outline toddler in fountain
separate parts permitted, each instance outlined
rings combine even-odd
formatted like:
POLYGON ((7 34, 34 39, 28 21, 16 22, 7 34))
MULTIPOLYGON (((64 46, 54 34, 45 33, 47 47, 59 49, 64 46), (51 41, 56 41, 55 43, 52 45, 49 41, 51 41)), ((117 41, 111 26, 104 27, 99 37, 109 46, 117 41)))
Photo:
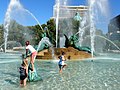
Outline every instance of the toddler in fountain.
POLYGON ((24 61, 23 59, 23 61, 20 67, 19 66, 20 79, 20 86, 23 86, 21 85, 26 86, 26 84, 28 73, 28 62, 26 58, 24 61))

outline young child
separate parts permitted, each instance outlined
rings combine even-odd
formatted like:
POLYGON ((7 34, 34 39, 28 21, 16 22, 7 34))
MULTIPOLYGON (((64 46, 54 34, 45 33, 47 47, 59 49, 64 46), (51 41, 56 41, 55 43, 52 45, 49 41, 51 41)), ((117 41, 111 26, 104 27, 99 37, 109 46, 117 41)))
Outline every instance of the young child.
POLYGON ((34 71, 34 61, 37 54, 37 51, 30 45, 29 41, 26 41, 26 57, 28 54, 28 49, 31 53, 31 57, 30 62, 32 66, 32 71, 34 71))
POLYGON ((65 56, 64 57, 65 53, 63 51, 62 54, 59 58, 60 59, 58 63, 59 67, 59 72, 62 73, 62 69, 66 67, 67 65, 63 62, 66 61, 65 56))
POLYGON ((20 79, 20 86, 23 86, 21 85, 26 86, 26 82, 28 74, 28 61, 25 59, 22 63, 20 67, 19 66, 20 79))

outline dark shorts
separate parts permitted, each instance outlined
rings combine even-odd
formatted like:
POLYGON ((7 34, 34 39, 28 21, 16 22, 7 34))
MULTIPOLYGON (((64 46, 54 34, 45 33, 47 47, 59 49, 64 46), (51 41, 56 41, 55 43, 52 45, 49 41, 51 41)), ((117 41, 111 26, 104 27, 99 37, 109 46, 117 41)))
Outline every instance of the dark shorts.
POLYGON ((63 65, 60 65, 59 63, 59 69, 63 69, 62 68, 63 65))
POLYGON ((24 80, 27 76, 28 75, 24 76, 20 76, 20 80, 24 80))

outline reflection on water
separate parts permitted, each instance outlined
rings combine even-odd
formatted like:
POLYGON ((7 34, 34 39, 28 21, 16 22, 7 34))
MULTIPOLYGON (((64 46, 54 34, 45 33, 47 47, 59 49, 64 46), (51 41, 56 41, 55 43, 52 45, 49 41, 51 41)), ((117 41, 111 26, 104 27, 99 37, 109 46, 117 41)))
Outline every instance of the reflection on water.
MULTIPOLYGON (((35 64, 38 74, 39 75, 41 76, 43 80, 42 81, 34 82, 28 82, 26 87, 23 88, 26 90, 120 90, 120 61, 118 60, 110 60, 101 59, 97 60, 93 60, 93 62, 90 61, 92 60, 80 61, 67 61, 68 66, 63 70, 63 74, 59 74, 59 69, 57 63, 58 62, 50 61, 38 61, 36 60, 35 64)), ((19 90, 24 87, 21 87, 19 85, 19 73, 17 68, 20 66, 21 61, 17 61, 16 59, 16 62, 6 63, 0 63, 0 89, 3 90, 19 90)))

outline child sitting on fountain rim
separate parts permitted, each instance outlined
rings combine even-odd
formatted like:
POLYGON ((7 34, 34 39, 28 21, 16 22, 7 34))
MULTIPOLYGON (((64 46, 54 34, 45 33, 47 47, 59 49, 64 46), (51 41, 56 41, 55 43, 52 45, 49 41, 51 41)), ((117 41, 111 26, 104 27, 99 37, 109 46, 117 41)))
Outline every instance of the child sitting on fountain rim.
POLYGON ((32 71, 34 71, 34 64, 35 58, 37 54, 37 51, 32 47, 34 46, 31 46, 29 41, 26 41, 26 57, 28 54, 28 49, 31 53, 31 55, 30 62, 32 66, 32 71))

